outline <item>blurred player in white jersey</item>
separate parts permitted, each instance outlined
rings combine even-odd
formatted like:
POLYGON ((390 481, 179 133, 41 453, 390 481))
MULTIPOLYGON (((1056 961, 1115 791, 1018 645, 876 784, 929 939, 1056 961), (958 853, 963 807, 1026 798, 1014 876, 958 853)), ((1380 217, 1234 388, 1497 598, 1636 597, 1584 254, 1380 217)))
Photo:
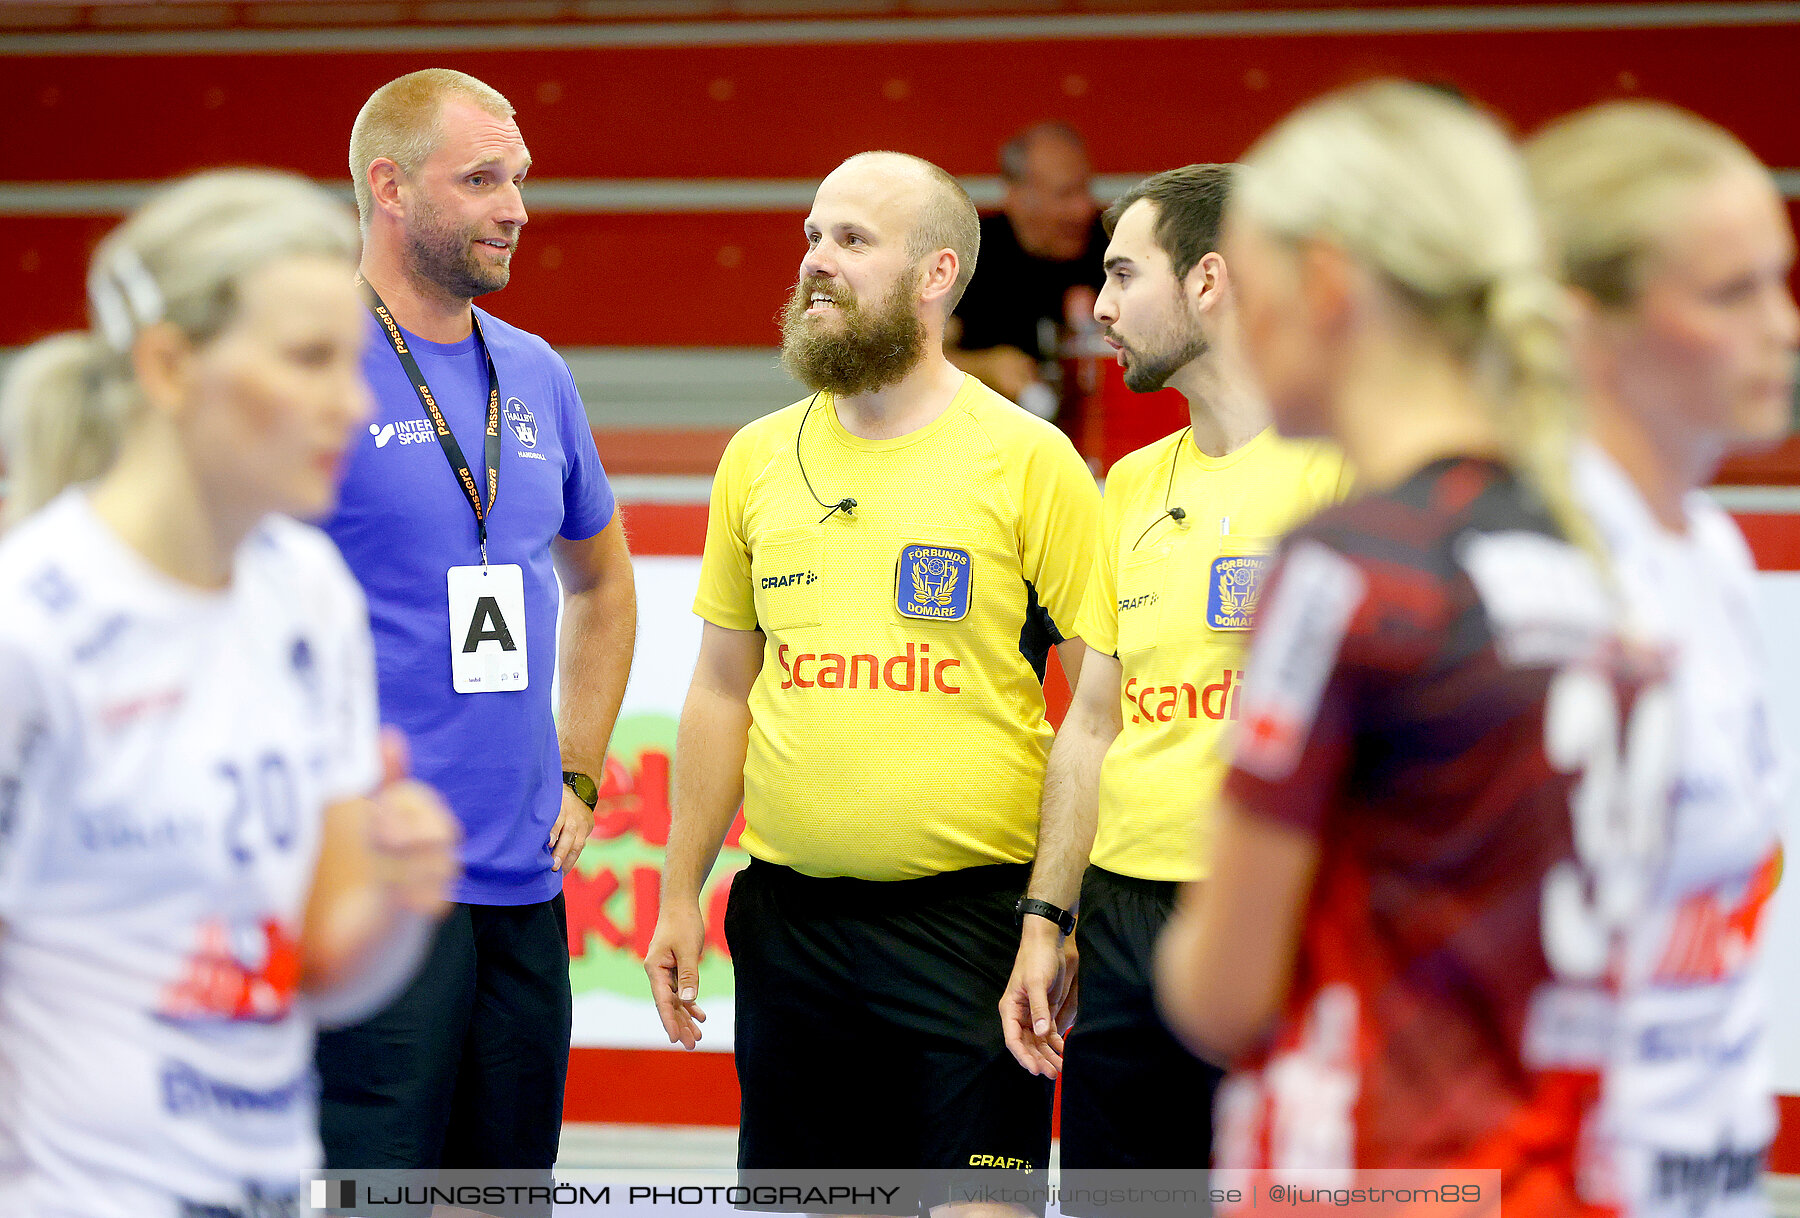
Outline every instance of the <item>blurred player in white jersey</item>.
POLYGON ((1716 1218, 1766 1213, 1759 1176, 1775 1124, 1769 1073, 1769 1019, 1759 927, 1782 870, 1778 828, 1782 792, 1766 697, 1766 664, 1755 624, 1752 557, 1732 520, 1702 492, 1728 451, 1774 442, 1788 431, 1800 321, 1787 285, 1795 246, 1785 205, 1767 170, 1729 133, 1671 106, 1631 101, 1598 106, 1560 120, 1530 141, 1528 159, 1549 231, 1576 301, 1595 445, 1581 455, 1578 484, 1641 624, 1673 652, 1681 736, 1667 862, 1654 893, 1653 915, 1637 926, 1626 965, 1624 1019, 1607 1085, 1627 1213, 1716 1218))
POLYGON ((203 175, 166 189, 100 244, 87 278, 92 331, 49 338, 19 358, 0 397, 0 426, 11 476, 8 531, 0 541, 0 1214, 48 1218, 156 1217, 297 1214, 302 1178, 319 1161, 311 1054, 314 1024, 360 1017, 407 981, 455 871, 455 824, 430 790, 403 780, 399 747, 378 742, 370 641, 362 596, 326 537, 281 515, 312 516, 331 508, 347 432, 366 417, 369 396, 357 370, 364 324, 353 286, 355 223, 316 187, 282 174, 238 171, 203 175))

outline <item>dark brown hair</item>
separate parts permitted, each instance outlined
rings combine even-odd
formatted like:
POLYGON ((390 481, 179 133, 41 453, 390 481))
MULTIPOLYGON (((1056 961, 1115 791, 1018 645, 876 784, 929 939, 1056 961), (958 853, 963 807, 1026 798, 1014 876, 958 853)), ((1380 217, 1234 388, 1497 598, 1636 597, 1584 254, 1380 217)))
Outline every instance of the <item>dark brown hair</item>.
POLYGON ((1103 229, 1110 238, 1123 214, 1138 201, 1154 203, 1157 213, 1153 239, 1169 258, 1176 280, 1182 280, 1205 255, 1217 249, 1222 217, 1230 195, 1235 167, 1229 164, 1193 164, 1151 175, 1113 202, 1102 216, 1103 229))

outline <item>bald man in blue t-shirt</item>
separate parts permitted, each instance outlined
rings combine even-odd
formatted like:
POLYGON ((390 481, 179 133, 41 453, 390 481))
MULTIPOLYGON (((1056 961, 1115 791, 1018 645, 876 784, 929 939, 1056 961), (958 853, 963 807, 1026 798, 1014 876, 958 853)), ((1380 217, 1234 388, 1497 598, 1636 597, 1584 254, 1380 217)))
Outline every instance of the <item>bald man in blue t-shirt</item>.
POLYGON ((572 1015, 562 881, 592 830, 597 781, 629 668, 636 621, 630 562, 615 502, 569 369, 544 341, 472 307, 472 297, 504 287, 525 215, 520 189, 530 158, 504 97, 470 76, 436 68, 391 81, 367 101, 351 135, 351 162, 366 241, 359 285, 371 310, 364 368, 377 402, 367 438, 351 452, 338 513, 325 524, 365 589, 376 643, 382 718, 407 732, 415 774, 441 791, 463 826, 463 875, 454 907, 413 987, 372 1022, 321 1036, 322 1130, 329 1168, 551 1168, 557 1153, 572 1015), (551 685, 561 653, 561 702, 553 716, 551 685))

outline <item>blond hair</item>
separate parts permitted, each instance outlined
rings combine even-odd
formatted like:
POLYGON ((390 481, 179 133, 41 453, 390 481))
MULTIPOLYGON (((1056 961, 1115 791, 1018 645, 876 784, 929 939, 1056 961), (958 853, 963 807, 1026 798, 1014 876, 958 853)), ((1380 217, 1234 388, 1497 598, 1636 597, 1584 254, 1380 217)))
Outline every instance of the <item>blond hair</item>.
POLYGON ((1592 527, 1575 503, 1569 462, 1580 424, 1559 287, 1549 274, 1527 179, 1518 152, 1496 124, 1471 106, 1435 88, 1393 81, 1379 81, 1332 94, 1297 111, 1257 144, 1247 159, 1234 204, 1271 234, 1290 239, 1324 237, 1385 278, 1422 318, 1468 361, 1493 411, 1508 460, 1536 491, 1569 537, 1592 546, 1592 527))
POLYGON ((377 89, 364 104, 353 125, 349 147, 349 164, 362 232, 368 233, 374 206, 367 172, 376 159, 390 159, 408 176, 415 174, 436 148, 440 140, 443 103, 450 98, 465 100, 499 119, 510 118, 516 111, 501 93, 474 77, 454 69, 432 68, 406 74, 377 89))
POLYGON ((314 254, 354 261, 358 236, 346 210, 303 177, 269 171, 233 170, 203 173, 164 188, 101 242, 91 259, 88 279, 89 331, 60 334, 34 344, 13 363, 0 390, 0 447, 5 451, 10 483, 4 515, 14 521, 54 498, 65 486, 97 477, 112 463, 123 435, 144 404, 133 377, 131 351, 138 332, 156 323, 171 323, 198 345, 221 331, 236 313, 238 284, 252 271, 287 256, 314 254))
POLYGON ((888 151, 869 151, 847 158, 846 165, 869 158, 884 157, 898 158, 922 179, 924 194, 908 236, 907 253, 915 262, 947 247, 957 256, 958 273, 946 303, 946 313, 954 309, 962 297, 975 271, 980 242, 980 223, 978 211, 967 191, 955 177, 934 163, 910 154, 888 151))
POLYGON ((1662 102, 1612 101, 1555 120, 1525 144, 1525 157, 1549 240, 1564 280, 1608 307, 1627 306, 1635 299, 1646 258, 1676 218, 1682 196, 1734 169, 1747 169, 1766 177, 1768 171, 1735 136, 1698 116, 1662 102))

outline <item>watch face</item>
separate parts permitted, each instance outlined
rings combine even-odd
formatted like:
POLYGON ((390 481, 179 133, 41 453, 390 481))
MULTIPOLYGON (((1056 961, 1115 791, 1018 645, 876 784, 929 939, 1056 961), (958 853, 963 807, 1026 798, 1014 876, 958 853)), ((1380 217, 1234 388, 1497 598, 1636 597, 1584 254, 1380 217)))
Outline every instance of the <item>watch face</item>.
POLYGON ((593 779, 586 774, 575 772, 564 772, 564 783, 580 799, 592 809, 597 804, 597 788, 593 779))

